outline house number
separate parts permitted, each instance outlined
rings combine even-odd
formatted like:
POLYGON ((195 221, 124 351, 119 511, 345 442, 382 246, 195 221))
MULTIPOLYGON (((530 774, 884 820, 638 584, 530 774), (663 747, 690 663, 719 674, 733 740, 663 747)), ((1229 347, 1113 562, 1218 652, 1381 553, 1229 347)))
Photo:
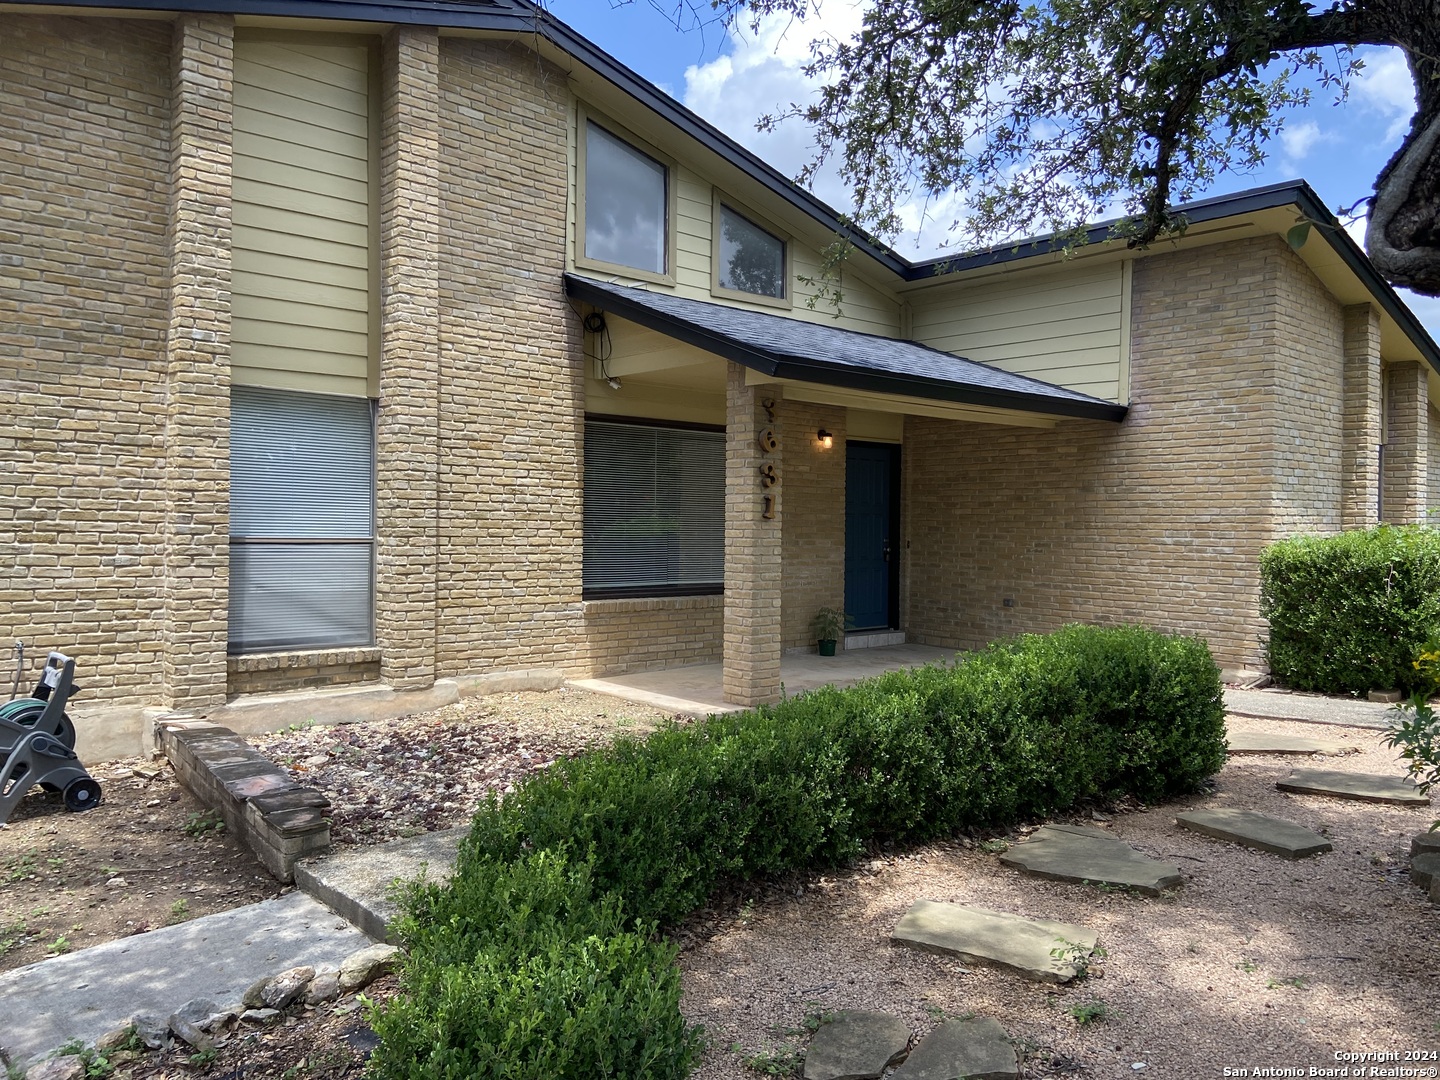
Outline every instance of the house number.
MULTIPOLYGON (((775 487, 779 482, 779 474, 773 462, 763 462, 759 468, 761 490, 775 487)), ((759 443, 762 455, 768 455, 778 449, 779 441, 772 427, 767 427, 759 434, 759 443)), ((775 494, 767 493, 762 495, 762 519, 771 520, 775 517, 777 499, 775 494)), ((761 399, 761 405, 770 424, 775 424, 775 400, 771 398, 761 399)))

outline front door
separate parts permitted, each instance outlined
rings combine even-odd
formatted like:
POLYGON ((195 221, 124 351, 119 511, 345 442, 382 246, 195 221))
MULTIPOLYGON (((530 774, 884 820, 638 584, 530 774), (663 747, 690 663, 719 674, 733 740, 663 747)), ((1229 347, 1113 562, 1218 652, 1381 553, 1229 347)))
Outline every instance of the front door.
POLYGON ((898 504, 899 446, 858 442, 848 442, 846 452, 846 540, 845 607, 856 629, 888 628, 898 626, 898 504))

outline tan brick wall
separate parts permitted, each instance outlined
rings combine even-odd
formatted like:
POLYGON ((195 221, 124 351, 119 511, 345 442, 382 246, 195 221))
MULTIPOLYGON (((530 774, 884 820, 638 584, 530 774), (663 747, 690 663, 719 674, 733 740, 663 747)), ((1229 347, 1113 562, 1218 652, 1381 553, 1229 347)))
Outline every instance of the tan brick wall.
POLYGON ((783 433, 786 407, 778 386, 747 387, 745 367, 727 361, 726 485, 724 571, 725 584, 724 635, 722 682, 725 700, 745 706, 776 700, 780 694, 781 621, 782 617, 781 561, 783 556, 782 523, 790 487, 786 477, 786 448, 783 438, 773 450, 762 450, 760 436, 767 431, 783 433), (760 468, 772 464, 780 481, 768 490, 775 503, 771 518, 764 515, 760 468))
POLYGON ((167 388, 164 440, 166 465, 164 704, 177 708, 200 709, 225 702, 227 672, 229 535, 229 367, 231 327, 233 20, 230 16, 180 16, 175 23, 171 61, 170 224, 169 321, 165 353, 167 388))
POLYGON ((376 639, 382 648, 384 680, 396 688, 423 687, 434 682, 436 661, 438 443, 442 384, 436 377, 439 348, 439 253, 441 236, 439 146, 439 35, 435 29, 400 27, 388 33, 382 52, 381 205, 381 359, 376 465, 376 639))
POLYGON ((449 38, 441 43, 440 168, 442 231, 439 265, 440 507, 438 562, 438 673, 448 675, 527 667, 575 668, 581 620, 582 466, 583 371, 577 317, 564 298, 562 282, 566 211, 566 134, 569 104, 564 76, 525 49, 449 38))
POLYGON ((381 678, 381 650, 377 647, 280 653, 257 653, 230 657, 227 662, 229 691, 232 695, 269 694, 304 689, 379 682, 381 678))
POLYGON ((1440 512, 1440 415, 1433 406, 1427 409, 1427 493, 1426 524, 1440 525, 1440 519, 1430 512, 1440 512))
POLYGON ((1339 408, 1341 360, 1338 312, 1326 313, 1304 267, 1279 240, 1261 239, 1139 259, 1134 271, 1131 413, 1123 425, 1064 421, 1051 431, 1036 431, 907 418, 904 478, 908 575, 904 626, 912 639, 947 646, 973 646, 1010 633, 1048 630, 1066 622, 1136 621, 1206 637, 1223 666, 1260 666, 1264 624, 1258 612, 1257 553, 1307 513, 1314 521, 1339 520, 1339 449, 1323 440, 1312 461, 1320 479, 1298 478, 1306 455, 1304 431, 1281 434, 1281 424, 1300 425, 1307 405, 1339 408))
POLYGON ((584 661, 586 674, 612 674, 719 661, 722 650, 724 597, 720 595, 587 601, 584 605, 584 661))
POLYGON ((1394 524, 1414 524, 1425 520, 1428 474, 1428 387, 1425 367, 1416 361, 1388 364, 1385 375, 1387 420, 1383 463, 1383 521, 1394 524))
POLYGON ((1347 529, 1365 528, 1377 522, 1379 506, 1379 451, 1382 409, 1379 310, 1369 303, 1349 306, 1344 309, 1344 386, 1342 490, 1342 525, 1347 529))
POLYGON ((1268 342, 1275 457, 1272 534, 1276 538, 1301 533, 1336 533, 1343 527, 1344 479, 1343 459, 1346 400, 1346 324, 1343 310, 1294 252, 1284 251, 1275 256, 1282 262, 1274 279, 1276 308, 1273 338, 1268 342))
POLYGON ((161 685, 165 636, 166 429, 167 222, 170 151, 171 26, 162 22, 6 14, 0 15, 0 300, 0 592, 0 647, 20 637, 40 652, 55 646, 76 655, 82 702, 154 703, 161 685))
POLYGON ((815 646, 810 624, 820 606, 843 609, 845 592, 845 469, 846 409, 791 401, 785 403, 780 433, 785 448, 783 539, 782 646, 787 649, 815 646), (824 450, 815 436, 821 427, 834 435, 833 447, 824 450))

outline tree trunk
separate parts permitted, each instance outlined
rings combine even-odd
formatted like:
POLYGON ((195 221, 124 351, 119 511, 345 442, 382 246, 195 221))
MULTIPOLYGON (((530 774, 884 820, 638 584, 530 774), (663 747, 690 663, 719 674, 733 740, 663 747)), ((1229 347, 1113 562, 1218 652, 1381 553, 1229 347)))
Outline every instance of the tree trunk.
POLYGON ((1393 285, 1404 286, 1427 295, 1440 295, 1440 0, 1389 0, 1386 6, 1396 39, 1402 43, 1417 90, 1417 111, 1404 142, 1379 175, 1367 226, 1366 248, 1377 268, 1393 285))

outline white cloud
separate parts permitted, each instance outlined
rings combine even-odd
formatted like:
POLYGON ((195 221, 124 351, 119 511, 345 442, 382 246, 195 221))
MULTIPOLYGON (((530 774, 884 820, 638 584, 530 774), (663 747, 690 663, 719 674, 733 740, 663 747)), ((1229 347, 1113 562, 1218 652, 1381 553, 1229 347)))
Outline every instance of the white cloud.
POLYGON ((1397 48, 1368 48, 1360 51, 1359 56, 1364 62, 1364 67, 1351 86, 1352 99, 1365 109, 1389 121, 1385 137, 1385 142, 1394 142, 1403 135, 1416 108, 1414 81, 1403 53, 1397 48))
MULTIPOLYGON (((807 125, 796 118, 787 119, 770 132, 757 131, 755 125, 760 117, 782 111, 793 103, 803 105, 813 97, 817 86, 802 70, 811 58, 811 42, 818 38, 850 39, 862 26, 867 0, 828 0, 803 21, 775 15, 763 19, 756 33, 747 24, 731 31, 722 55, 708 62, 688 67, 685 73, 684 103, 783 173, 793 177, 812 160, 815 148, 807 125)), ((896 241, 896 248, 909 257, 929 257, 942 253, 955 220, 964 214, 964 201, 951 193, 925 200, 914 200, 897 208, 904 229, 896 241)), ((847 187, 831 164, 815 175, 807 186, 815 195, 843 212, 853 207, 847 187)))
POLYGON ((1280 139, 1284 155, 1292 165, 1307 157, 1316 144, 1324 138, 1318 124, 1312 121, 1307 121, 1293 126, 1287 125, 1281 133, 1280 139))

